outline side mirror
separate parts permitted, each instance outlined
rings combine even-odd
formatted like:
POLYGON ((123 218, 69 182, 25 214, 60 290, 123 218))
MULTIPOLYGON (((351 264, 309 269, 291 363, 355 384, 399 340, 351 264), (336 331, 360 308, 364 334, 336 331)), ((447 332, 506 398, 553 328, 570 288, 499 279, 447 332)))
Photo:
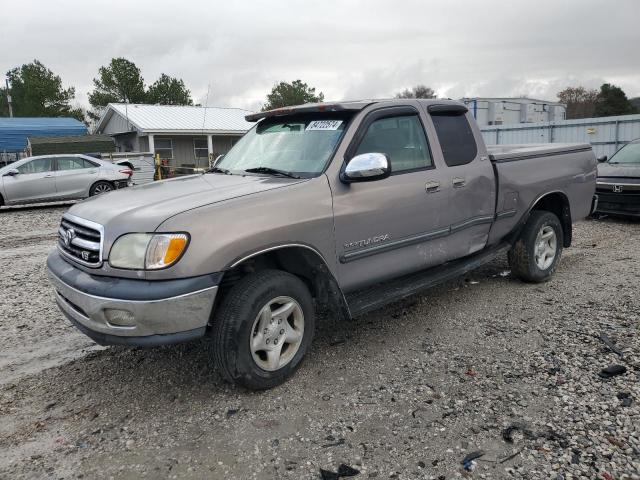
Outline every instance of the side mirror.
POLYGON ((608 160, 608 156, 607 155, 603 155, 596 158, 599 163, 603 163, 607 161, 608 160))
POLYGON ((20 173, 19 170, 15 169, 11 169, 5 173, 4 176, 15 176, 19 174, 20 173))
POLYGON ((380 180, 391 176, 391 165, 388 156, 383 153, 366 153, 354 156, 342 169, 340 173, 340 180, 345 183, 372 181, 380 180))

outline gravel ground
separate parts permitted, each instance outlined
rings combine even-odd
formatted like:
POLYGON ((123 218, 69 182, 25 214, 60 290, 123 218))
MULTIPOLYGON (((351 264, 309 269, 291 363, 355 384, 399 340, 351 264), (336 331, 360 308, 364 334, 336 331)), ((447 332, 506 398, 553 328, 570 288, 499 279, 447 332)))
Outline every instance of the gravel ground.
POLYGON ((320 469, 336 471, 341 462, 361 471, 355 478, 443 479, 456 478, 640 479, 640 295, 640 223, 607 219, 576 224, 574 247, 565 251, 556 277, 544 285, 527 285, 511 278, 504 257, 461 279, 346 324, 323 322, 311 352, 298 374, 282 387, 256 394, 224 384, 213 368, 207 341, 154 349, 100 348, 74 330, 57 310, 45 274, 45 256, 55 243, 55 232, 64 207, 0 211, 0 270, 2 274, 0 370, 0 478, 198 478, 297 479, 320 478, 320 469), (606 380, 598 375, 602 368, 616 364, 626 366, 626 373, 606 380), (483 455, 463 466, 464 457, 479 450, 483 455))

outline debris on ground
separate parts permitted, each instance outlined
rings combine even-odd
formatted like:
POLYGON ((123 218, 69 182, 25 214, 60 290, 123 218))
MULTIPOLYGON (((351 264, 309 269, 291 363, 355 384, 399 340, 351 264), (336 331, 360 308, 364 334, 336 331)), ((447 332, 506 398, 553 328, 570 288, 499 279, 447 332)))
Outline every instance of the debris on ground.
POLYGON ((482 450, 478 450, 470 453, 465 456, 461 462, 465 471, 474 471, 476 464, 475 460, 485 455, 485 452, 482 450))
POLYGON ((627 373, 627 368, 622 365, 616 364, 605 368, 600 371, 599 376, 606 379, 614 377, 620 375, 627 373))
POLYGON ((608 336, 602 333, 597 337, 611 350, 611 351, 617 354, 620 358, 624 358, 624 353, 620 350, 608 336))
POLYGON ((341 478, 353 477, 359 475, 360 471, 343 463, 339 465, 337 472, 335 472, 323 469, 320 469, 320 472, 322 480, 337 480, 341 478))

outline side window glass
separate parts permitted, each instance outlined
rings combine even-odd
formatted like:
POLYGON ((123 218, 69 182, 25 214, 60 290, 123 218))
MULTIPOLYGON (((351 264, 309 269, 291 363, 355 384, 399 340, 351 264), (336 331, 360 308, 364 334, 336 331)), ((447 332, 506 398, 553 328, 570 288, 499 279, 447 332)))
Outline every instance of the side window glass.
POLYGON ((407 115, 380 119, 373 122, 368 128, 357 150, 356 155, 366 153, 386 153, 390 159, 392 173, 428 168, 433 165, 425 133, 420 120, 417 115, 407 115))
POLYGON ((75 157, 58 157, 57 160, 58 163, 56 168, 60 171, 73 170, 86 168, 83 159, 75 157))
POLYGON ((85 169, 86 168, 96 168, 99 166, 85 159, 82 159, 82 161, 85 169))
POLYGON ((26 163, 16 168, 21 174, 25 174, 42 173, 52 171, 52 158, 43 158, 41 159, 36 159, 26 163))
POLYGON ((450 167, 468 164, 477 156, 477 146, 475 138, 465 115, 457 114, 432 114, 432 118, 437 135, 441 146, 444 159, 446 164, 450 167))

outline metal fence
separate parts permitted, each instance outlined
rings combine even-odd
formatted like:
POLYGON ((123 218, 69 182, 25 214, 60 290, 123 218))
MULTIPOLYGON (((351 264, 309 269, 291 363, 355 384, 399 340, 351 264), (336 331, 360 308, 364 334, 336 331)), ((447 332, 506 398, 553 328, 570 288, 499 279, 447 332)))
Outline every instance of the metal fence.
POLYGON ((530 124, 496 125, 480 127, 486 144, 516 144, 539 143, 587 143, 591 144, 596 155, 606 155, 610 156, 626 143, 640 137, 640 114, 632 115, 571 120, 530 124))

